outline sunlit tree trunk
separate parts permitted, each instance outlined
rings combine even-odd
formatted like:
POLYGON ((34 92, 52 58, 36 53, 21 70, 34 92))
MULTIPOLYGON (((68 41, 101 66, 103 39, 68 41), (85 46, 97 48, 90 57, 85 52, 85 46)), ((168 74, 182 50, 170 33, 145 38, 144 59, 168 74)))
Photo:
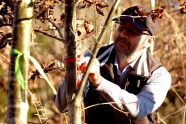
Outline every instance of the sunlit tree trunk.
POLYGON ((14 2, 14 17, 13 30, 13 34, 12 38, 13 38, 11 46, 12 46, 12 50, 16 50, 19 51, 20 59, 19 63, 20 67, 20 70, 22 74, 23 79, 23 86, 25 87, 21 87, 20 83, 17 77, 16 78, 15 67, 16 59, 18 56, 18 54, 15 54, 11 53, 9 72, 8 89, 8 101, 7 120, 7 124, 27 124, 27 116, 29 105, 28 107, 27 92, 28 71, 29 61, 27 56, 26 58, 26 54, 29 55, 30 53, 30 46, 31 34, 32 20, 29 18, 32 17, 33 11, 33 1, 31 0, 18 0, 18 2, 14 2))

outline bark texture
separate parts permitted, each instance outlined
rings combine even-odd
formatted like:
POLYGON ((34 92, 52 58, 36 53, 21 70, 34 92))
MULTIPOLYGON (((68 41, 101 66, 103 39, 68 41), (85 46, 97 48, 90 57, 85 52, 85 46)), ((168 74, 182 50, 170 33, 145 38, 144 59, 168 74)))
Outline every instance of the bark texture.
POLYGON ((29 61, 29 59, 24 54, 30 55, 30 46, 31 34, 32 20, 29 18, 32 17, 33 11, 33 1, 31 0, 23 0, 21 1, 14 2, 14 14, 13 33, 12 38, 13 38, 11 46, 12 46, 12 50, 16 50, 20 52, 21 56, 19 61, 20 69, 22 76, 24 80, 24 88, 22 88, 19 81, 16 77, 15 67, 16 59, 18 56, 18 54, 11 54, 9 70, 8 89, 7 88, 8 96, 8 102, 7 119, 6 117, 7 124, 27 124, 27 116, 29 105, 28 107, 27 92, 28 71, 29 61))

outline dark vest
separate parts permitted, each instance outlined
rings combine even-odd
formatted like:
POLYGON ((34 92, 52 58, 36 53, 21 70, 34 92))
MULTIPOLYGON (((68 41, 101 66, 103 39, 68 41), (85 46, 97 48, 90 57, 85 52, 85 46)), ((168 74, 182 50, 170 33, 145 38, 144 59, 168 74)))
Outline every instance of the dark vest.
MULTIPOLYGON (((85 113, 85 122, 88 124, 158 124, 157 114, 157 110, 148 115, 140 119, 136 120, 135 120, 129 117, 125 114, 113 108, 112 106, 108 105, 100 105, 87 109, 85 113)), ((140 57, 136 62, 136 63, 132 69, 124 79, 118 84, 120 88, 124 89, 130 93, 137 94, 138 94, 146 83, 150 76, 146 76, 138 75, 137 72, 137 68, 139 63, 140 57)), ((110 55, 106 63, 101 67, 100 66, 101 75, 106 79, 112 82, 114 82, 118 83, 118 79, 117 75, 116 68, 114 65, 115 57, 116 53, 114 48, 109 55, 110 55)), ((85 105, 86 106, 88 106, 100 103, 106 103, 107 101, 101 96, 99 92, 94 90, 94 86, 90 83, 88 92, 87 93, 85 99, 84 97, 85 105)), ((158 61, 147 51, 147 58, 148 70, 150 74, 159 67, 163 65, 158 61)), ((106 50, 111 46, 107 46, 100 49, 97 56, 101 55, 101 54, 106 50)), ((100 62, 103 60, 106 55, 101 59, 100 58, 100 62)))

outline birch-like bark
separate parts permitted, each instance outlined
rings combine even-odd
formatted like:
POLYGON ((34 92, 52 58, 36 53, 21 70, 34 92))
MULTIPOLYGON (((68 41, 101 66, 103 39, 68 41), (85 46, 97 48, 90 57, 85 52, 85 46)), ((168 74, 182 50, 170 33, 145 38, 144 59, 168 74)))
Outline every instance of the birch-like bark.
MULTIPOLYGON (((19 62, 20 68, 21 71, 23 76, 25 89, 21 88, 21 87, 16 77, 15 68, 15 62, 17 55, 15 54, 11 54, 9 70, 8 88, 7 93, 8 91, 8 105, 7 116, 6 120, 7 124, 27 124, 27 116, 29 105, 28 106, 27 93, 27 88, 28 74, 29 60, 27 56, 22 55, 19 62)), ((14 2, 14 16, 13 29, 13 33, 12 38, 13 38, 11 46, 12 46, 12 50, 17 50, 21 53, 28 54, 29 56, 30 52, 30 47, 31 33, 32 21, 30 18, 33 14, 33 1, 31 0, 20 0, 22 1, 18 1, 14 2)))

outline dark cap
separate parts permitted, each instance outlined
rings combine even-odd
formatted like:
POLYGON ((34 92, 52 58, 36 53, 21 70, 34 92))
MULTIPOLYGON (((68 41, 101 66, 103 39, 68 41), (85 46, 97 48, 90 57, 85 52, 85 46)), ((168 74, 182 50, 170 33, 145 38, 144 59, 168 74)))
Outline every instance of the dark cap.
POLYGON ((155 36, 158 30, 158 28, 159 26, 157 21, 155 20, 153 21, 150 15, 146 16, 143 16, 143 17, 137 14, 137 13, 139 9, 139 8, 143 10, 142 11, 146 13, 151 12, 149 9, 142 7, 138 6, 135 6, 131 7, 125 10, 122 14, 122 15, 117 16, 112 19, 112 20, 118 22, 116 23, 121 23, 122 21, 126 21, 130 23, 138 29, 141 30, 147 31, 153 36, 155 36))

